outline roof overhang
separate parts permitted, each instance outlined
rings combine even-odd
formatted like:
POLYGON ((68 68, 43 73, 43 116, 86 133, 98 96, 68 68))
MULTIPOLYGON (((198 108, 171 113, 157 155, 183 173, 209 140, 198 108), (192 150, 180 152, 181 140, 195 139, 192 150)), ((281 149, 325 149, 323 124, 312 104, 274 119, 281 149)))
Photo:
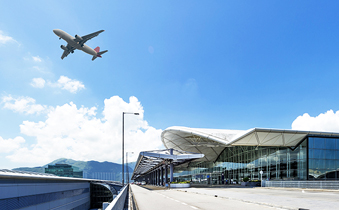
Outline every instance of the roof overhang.
POLYGON ((307 136, 318 136, 339 137, 339 133, 329 132, 306 131, 296 130, 268 129, 262 128, 255 128, 247 130, 235 130, 191 128, 176 126, 168 128, 161 133, 161 140, 166 148, 172 148, 180 150, 205 154, 204 158, 197 161, 215 161, 225 147, 240 146, 260 146, 283 147, 295 147, 307 136))
POLYGON ((157 168, 170 163, 173 163, 173 165, 178 165, 191 161, 195 159, 199 159, 204 157, 204 154, 199 154, 190 152, 175 150, 174 148, 171 153, 171 149, 167 149, 165 150, 145 151, 139 153, 139 156, 131 179, 135 180, 137 178, 142 175, 146 174, 151 171, 157 168))

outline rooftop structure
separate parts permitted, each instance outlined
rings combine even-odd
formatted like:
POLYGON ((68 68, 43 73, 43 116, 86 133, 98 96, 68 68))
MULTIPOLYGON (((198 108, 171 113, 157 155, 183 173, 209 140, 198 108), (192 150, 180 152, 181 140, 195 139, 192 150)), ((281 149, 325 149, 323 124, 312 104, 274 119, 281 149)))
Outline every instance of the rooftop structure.
MULTIPOLYGON (((196 153, 181 151, 172 149, 169 149, 165 150, 160 150, 150 151, 140 152, 136 165, 135 169, 132 176, 132 179, 136 179, 140 176, 144 174, 146 174, 153 169, 159 167, 161 167, 161 165, 172 165, 172 167, 176 165, 179 165, 192 160, 201 158, 205 155, 196 153)), ((173 170, 172 173, 170 174, 173 174, 173 170)))
POLYGON ((109 202, 113 200, 113 195, 117 195, 122 186, 121 184, 122 183, 98 180, 67 177, 60 177, 55 175, 30 172, 26 172, 2 169, 4 170, 0 170, 0 205, 1 209, 73 209, 88 209, 101 207, 103 202, 109 202))
MULTIPOLYGON (((242 180, 242 178, 248 177, 253 180, 261 179, 259 171, 263 172, 263 179, 272 180, 339 180, 339 137, 339 133, 295 130, 272 129, 262 128, 254 128, 247 130, 205 129, 174 126, 166 129, 161 133, 161 140, 166 148, 194 153, 203 154, 204 157, 187 161, 183 164, 177 164, 174 169, 174 180, 181 181, 188 181, 199 184, 223 184, 242 180)), ((157 185, 161 179, 161 168, 166 166, 155 164, 141 164, 137 163, 136 168, 143 168, 146 173, 144 180, 148 180, 147 173, 151 173, 151 179, 156 181, 157 185)))

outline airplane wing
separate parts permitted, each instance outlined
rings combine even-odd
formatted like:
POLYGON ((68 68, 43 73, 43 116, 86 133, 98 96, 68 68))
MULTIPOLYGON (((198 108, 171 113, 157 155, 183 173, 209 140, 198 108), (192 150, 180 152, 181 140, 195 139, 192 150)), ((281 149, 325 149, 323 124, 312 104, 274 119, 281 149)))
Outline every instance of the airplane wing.
POLYGON ((68 56, 70 52, 74 52, 74 50, 75 48, 71 46, 68 44, 67 44, 66 48, 68 49, 64 49, 64 51, 61 57, 61 59, 63 59, 68 56))
POLYGON ((71 51, 64 50, 63 55, 62 53, 61 59, 63 59, 68 56, 68 55, 70 52, 71 51))
POLYGON ((74 41, 79 42, 83 47, 83 43, 84 44, 89 40, 97 36, 101 33, 105 31, 104 30, 100 30, 100 31, 95 32, 81 37, 77 35, 75 37, 74 41))

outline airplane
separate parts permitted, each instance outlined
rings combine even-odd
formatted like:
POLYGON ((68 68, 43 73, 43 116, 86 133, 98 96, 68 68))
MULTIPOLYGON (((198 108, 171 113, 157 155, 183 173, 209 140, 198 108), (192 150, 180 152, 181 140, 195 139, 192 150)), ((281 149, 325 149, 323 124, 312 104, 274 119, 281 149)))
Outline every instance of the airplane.
POLYGON ((69 53, 74 53, 74 50, 77 49, 81 50, 91 55, 93 55, 92 60, 92 61, 96 59, 98 57, 102 57, 101 55, 107 52, 109 50, 101 51, 100 53, 100 47, 96 47, 94 50, 90 47, 84 44, 87 42, 87 41, 97 36, 105 30, 101 30, 81 37, 82 36, 75 35, 75 38, 64 31, 59 29, 54 29, 53 31, 59 38, 59 40, 62 39, 66 41, 68 43, 67 46, 62 45, 60 46, 64 51, 61 57, 61 59, 63 59, 69 55, 69 53))

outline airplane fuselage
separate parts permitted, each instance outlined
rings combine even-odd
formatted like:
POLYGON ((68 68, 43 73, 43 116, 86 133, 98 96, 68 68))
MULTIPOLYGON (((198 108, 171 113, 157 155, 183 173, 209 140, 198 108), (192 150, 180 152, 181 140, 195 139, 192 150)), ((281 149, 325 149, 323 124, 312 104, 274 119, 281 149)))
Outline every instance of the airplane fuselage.
POLYGON ((83 44, 83 46, 74 40, 76 38, 70 35, 66 32, 62 30, 58 29, 54 29, 53 32, 60 38, 64 40, 71 46, 79 50, 81 50, 91 55, 96 56, 97 54, 97 52, 93 49, 85 44, 83 44))

